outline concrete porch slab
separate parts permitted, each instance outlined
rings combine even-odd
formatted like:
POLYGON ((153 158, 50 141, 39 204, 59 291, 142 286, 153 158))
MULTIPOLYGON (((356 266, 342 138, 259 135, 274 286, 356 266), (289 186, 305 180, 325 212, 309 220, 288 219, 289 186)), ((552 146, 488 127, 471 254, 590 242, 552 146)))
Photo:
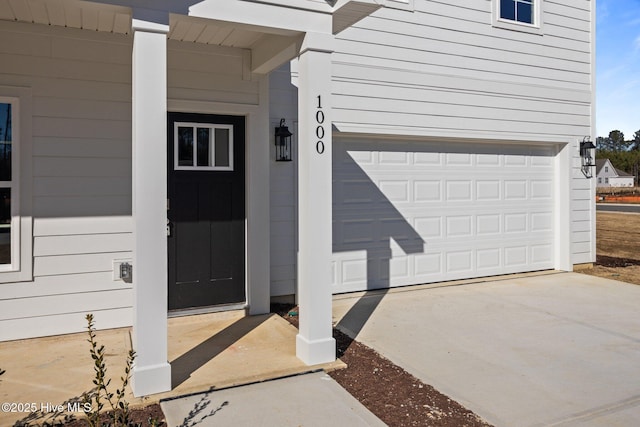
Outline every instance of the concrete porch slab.
MULTIPOLYGON (((172 366, 173 391, 135 399, 129 391, 127 401, 134 407, 158 402, 160 399, 255 382, 321 369, 331 370, 345 366, 341 361, 323 365, 307 366, 295 356, 295 337, 298 330, 277 315, 245 316, 244 310, 171 318, 168 325, 169 359, 172 366)), ((90 356, 86 333, 0 343, 0 367, 7 372, 0 377, 0 402, 32 403, 48 415, 51 406, 62 404, 92 388, 93 362, 90 356)), ((112 378, 113 391, 120 386, 119 378, 123 375, 126 354, 131 347, 130 328, 97 331, 97 342, 105 347, 107 372, 112 378)), ((25 418, 29 413, 0 411, 0 425, 12 425, 15 421, 25 418)))

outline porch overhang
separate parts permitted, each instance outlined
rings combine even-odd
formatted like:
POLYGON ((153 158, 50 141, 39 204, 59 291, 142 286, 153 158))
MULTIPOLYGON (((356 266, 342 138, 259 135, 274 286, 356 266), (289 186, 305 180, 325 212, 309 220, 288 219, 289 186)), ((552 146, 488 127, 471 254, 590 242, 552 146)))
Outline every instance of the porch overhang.
MULTIPOLYGON (((300 209, 298 224, 301 244, 298 255, 298 289, 301 312, 296 355, 308 365, 335 361, 335 347, 331 327, 331 111, 331 58, 336 34, 381 7, 376 0, 337 1, 299 0, 208 0, 192 3, 176 0, 110 0, 90 2, 71 0, 35 0, 30 2, 0 2, 0 19, 113 33, 132 36, 132 168, 134 240, 133 255, 133 345, 138 355, 134 368, 132 385, 136 396, 159 393, 171 389, 171 367, 167 360, 167 243, 166 150, 158 149, 166 139, 166 120, 168 107, 167 76, 167 42, 173 40, 251 51, 251 71, 257 81, 287 61, 297 57, 300 62, 298 93, 299 145, 298 159, 300 166, 298 193, 300 209)), ((257 148, 249 162, 252 176, 248 186, 255 184, 254 213, 247 214, 248 229, 262 253, 269 250, 269 222, 257 218, 269 210, 268 191, 268 91, 261 89, 260 102, 250 107, 257 111, 250 132, 257 148)), ((260 306, 252 314, 268 311, 269 282, 256 298, 248 297, 249 306, 260 306)), ((263 282, 269 280, 269 260, 250 274, 263 282)))

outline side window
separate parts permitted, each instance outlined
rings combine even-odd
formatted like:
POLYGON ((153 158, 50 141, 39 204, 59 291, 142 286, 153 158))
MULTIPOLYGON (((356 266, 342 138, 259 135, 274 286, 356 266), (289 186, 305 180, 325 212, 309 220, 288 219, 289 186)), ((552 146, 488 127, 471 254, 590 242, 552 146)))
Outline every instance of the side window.
POLYGON ((534 2, 539 0, 500 0, 499 11, 500 9, 499 15, 501 19, 519 22, 533 25, 536 23, 534 19, 534 2))
POLYGON ((598 183, 601 184, 602 183, 602 179, 600 176, 598 179, 598 183))
POLYGON ((17 218, 18 208, 17 175, 17 157, 15 148, 17 143, 16 133, 14 127, 17 104, 16 100, 0 97, 0 271, 15 270, 19 251, 18 246, 19 226, 17 218))
POLYGON ((31 118, 32 113, 31 90, 27 88, 0 86, 0 283, 6 283, 33 280, 33 230, 31 194, 32 183, 31 118))
POLYGON ((174 170, 226 171, 233 171, 233 129, 232 125, 193 123, 176 122, 174 126, 174 170))
POLYGON ((493 25, 494 27, 542 35, 542 12, 543 0, 492 0, 493 10, 493 25))

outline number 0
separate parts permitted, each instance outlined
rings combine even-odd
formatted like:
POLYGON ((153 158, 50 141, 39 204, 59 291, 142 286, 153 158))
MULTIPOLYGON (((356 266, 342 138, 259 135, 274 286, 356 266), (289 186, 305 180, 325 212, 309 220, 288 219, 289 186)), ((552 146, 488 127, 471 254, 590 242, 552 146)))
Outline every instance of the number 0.
POLYGON ((316 150, 319 154, 323 154, 325 149, 324 143, 322 141, 318 141, 316 144, 316 150))

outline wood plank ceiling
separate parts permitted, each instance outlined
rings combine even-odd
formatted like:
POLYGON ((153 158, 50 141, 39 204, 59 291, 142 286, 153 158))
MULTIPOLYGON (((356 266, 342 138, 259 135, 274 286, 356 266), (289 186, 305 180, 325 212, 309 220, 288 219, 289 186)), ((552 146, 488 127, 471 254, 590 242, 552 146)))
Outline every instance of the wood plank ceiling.
MULTIPOLYGON (((131 34, 131 11, 129 7, 107 5, 73 0, 0 0, 0 20, 4 20, 57 26, 121 34, 131 34)), ((261 32, 235 26, 229 23, 172 15, 171 20, 171 29, 168 35, 168 39, 181 41, 240 48, 250 48, 266 34, 261 32)))

